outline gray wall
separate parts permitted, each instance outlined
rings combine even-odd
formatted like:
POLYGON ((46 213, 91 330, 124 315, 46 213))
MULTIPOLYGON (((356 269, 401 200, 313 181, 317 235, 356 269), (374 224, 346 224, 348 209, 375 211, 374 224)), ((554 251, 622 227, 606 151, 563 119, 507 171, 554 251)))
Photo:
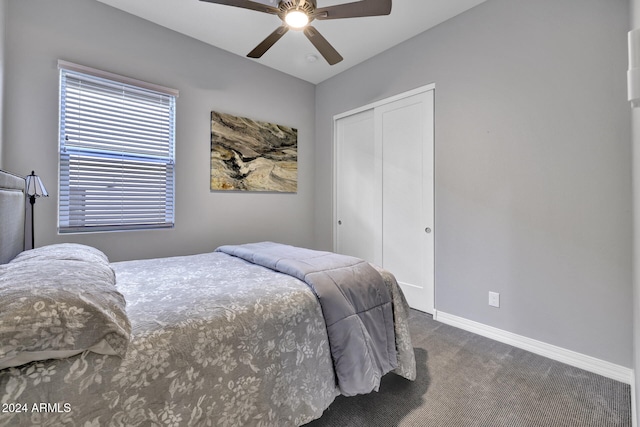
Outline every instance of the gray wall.
POLYGON ((140 19, 95 1, 79 0, 14 0, 7 4, 7 44, 4 146, 4 168, 16 173, 28 174, 33 168, 43 179, 52 197, 36 202, 36 246, 69 240, 89 244, 104 250, 112 260, 118 260, 192 253, 210 250, 220 244, 258 240, 277 240, 304 246, 313 246, 314 164, 313 160, 314 122, 314 86, 310 84, 140 19), (57 236, 56 230, 58 149, 58 58, 178 89, 176 148, 176 227, 171 230, 57 236), (299 133, 298 194, 210 193, 209 186, 210 114, 214 110, 296 127, 299 133))
POLYGON ((3 169, 3 129, 4 107, 4 95, 3 97, 4 89, 5 51, 5 31, 6 21, 5 17, 6 13, 6 0, 0 0, 0 169, 3 169))
POLYGON ((631 188, 630 112, 626 97, 626 35, 629 24, 629 0, 491 0, 316 86, 316 240, 319 248, 332 249, 332 115, 430 83, 436 83, 436 225, 436 309, 627 367, 632 367, 631 188), (488 307, 488 290, 501 293, 501 309, 488 307))
MULTIPOLYGON (((636 411, 640 406, 640 367, 640 108, 632 109, 632 129, 633 151, 633 200, 634 204, 633 227, 633 285, 634 291, 633 296, 634 310, 633 333, 635 384, 636 397, 635 395, 636 411)), ((640 28, 640 0, 631 0, 631 29, 640 28)), ((640 417, 636 414, 638 419, 636 421, 640 424, 640 417)))

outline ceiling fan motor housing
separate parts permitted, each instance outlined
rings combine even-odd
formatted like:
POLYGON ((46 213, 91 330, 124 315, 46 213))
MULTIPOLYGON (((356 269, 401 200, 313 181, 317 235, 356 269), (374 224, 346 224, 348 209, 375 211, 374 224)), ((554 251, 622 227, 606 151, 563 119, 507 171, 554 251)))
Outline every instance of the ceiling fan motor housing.
POLYGON ((282 0, 279 5, 280 15, 282 19, 289 12, 293 10, 298 10, 304 12, 310 18, 316 7, 316 0, 306 0, 300 7, 297 0, 282 0))

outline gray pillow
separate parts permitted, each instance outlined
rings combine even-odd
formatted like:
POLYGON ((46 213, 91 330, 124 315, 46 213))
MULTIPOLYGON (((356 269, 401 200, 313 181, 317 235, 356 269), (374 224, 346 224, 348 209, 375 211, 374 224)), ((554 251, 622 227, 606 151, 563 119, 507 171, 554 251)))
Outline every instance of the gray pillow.
POLYGON ((28 250, 8 264, 0 265, 0 369, 17 366, 37 360, 66 358, 86 351, 123 357, 129 343, 131 327, 125 308, 125 299, 115 286, 115 274, 110 265, 94 252, 85 248, 72 247, 70 253, 65 253, 60 246, 50 249, 44 249, 38 254, 28 250))
POLYGON ((64 243, 60 244, 54 244, 40 247, 22 252, 15 257, 11 262, 22 262, 28 260, 39 260, 43 261, 54 260, 73 260, 99 263, 108 265, 109 261, 106 255, 99 250, 93 247, 85 245, 73 243, 64 243))

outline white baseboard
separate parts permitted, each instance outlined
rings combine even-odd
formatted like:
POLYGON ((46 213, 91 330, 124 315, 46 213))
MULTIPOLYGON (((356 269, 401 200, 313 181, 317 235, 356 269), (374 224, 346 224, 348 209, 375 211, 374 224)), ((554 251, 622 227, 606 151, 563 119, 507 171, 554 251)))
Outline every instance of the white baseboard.
POLYGON ((434 310, 433 318, 438 321, 519 348, 594 373, 631 385, 634 392, 634 376, 632 369, 621 366, 573 351, 509 332, 477 322, 443 312, 434 310))
POLYGON ((635 373, 632 369, 632 380, 630 385, 631 389, 631 401, 632 423, 632 427, 638 427, 637 419, 638 415, 637 413, 636 398, 636 388, 635 377, 635 373))

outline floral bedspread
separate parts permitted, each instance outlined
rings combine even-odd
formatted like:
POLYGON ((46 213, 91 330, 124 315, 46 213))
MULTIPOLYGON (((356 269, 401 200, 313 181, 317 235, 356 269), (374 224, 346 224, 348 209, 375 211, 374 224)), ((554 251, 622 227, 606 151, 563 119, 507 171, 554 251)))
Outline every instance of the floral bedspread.
MULTIPOLYGON (((319 417, 338 394, 321 309, 313 293, 299 280, 221 253, 211 253, 191 256, 113 263, 119 291, 126 297, 128 315, 132 326, 131 341, 124 358, 87 352, 65 359, 36 362, 0 371, 0 426, 298 426, 319 417)), ((391 275, 384 278, 392 289, 399 365, 395 372, 411 379, 415 376, 415 363, 406 321, 407 304, 391 275)))

